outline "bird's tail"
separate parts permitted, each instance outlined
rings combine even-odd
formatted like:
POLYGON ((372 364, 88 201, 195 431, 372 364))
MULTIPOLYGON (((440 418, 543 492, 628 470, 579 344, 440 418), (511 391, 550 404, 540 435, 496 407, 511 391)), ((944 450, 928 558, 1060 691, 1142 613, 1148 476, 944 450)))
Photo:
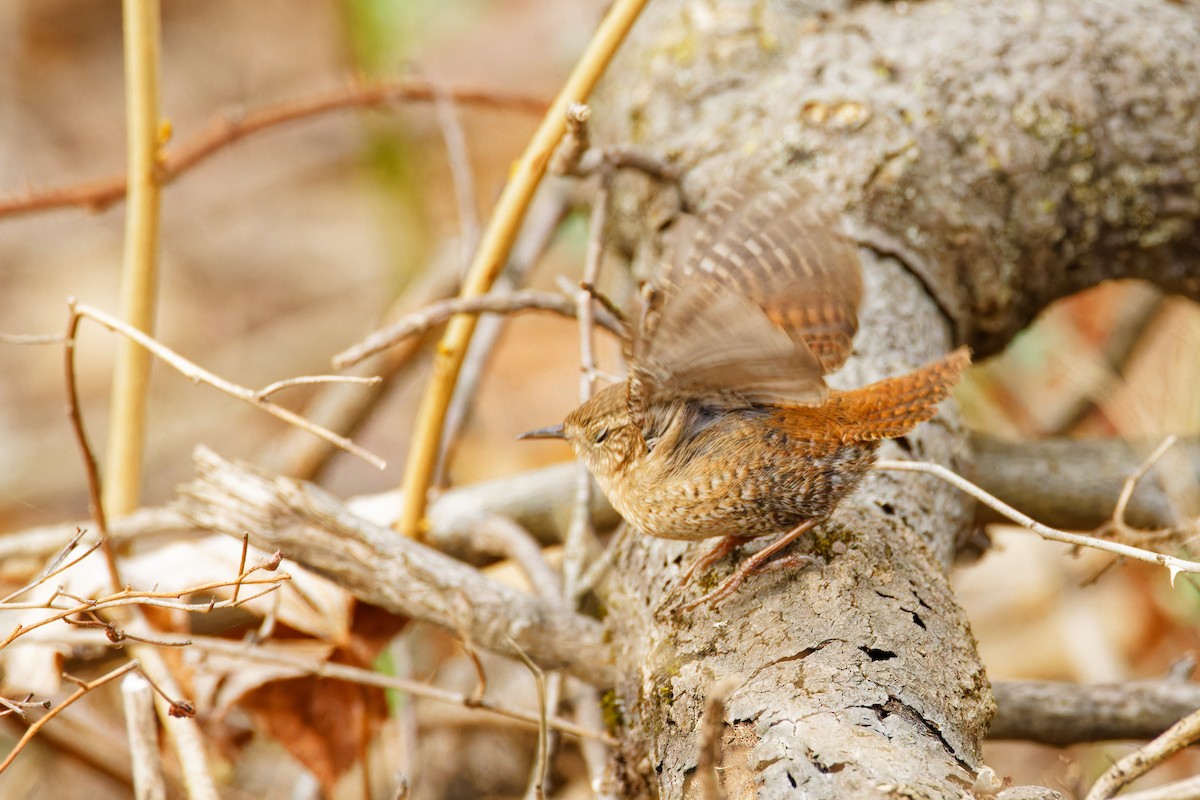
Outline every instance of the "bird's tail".
POLYGON ((961 347, 942 358, 904 375, 882 380, 857 390, 835 393, 830 404, 841 404, 838 415, 841 419, 852 421, 843 431, 843 440, 865 442, 903 436, 919 424, 932 418, 936 413, 938 404, 949 395, 970 362, 970 350, 965 347, 961 347))

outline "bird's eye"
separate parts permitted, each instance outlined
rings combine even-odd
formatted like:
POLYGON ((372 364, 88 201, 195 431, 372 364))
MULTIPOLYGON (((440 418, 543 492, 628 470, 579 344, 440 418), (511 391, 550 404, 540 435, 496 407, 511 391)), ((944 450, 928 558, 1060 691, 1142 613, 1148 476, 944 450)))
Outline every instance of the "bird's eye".
POLYGON ((609 435, 609 429, 605 428, 598 432, 594 438, 594 443, 599 444, 603 443, 609 435))

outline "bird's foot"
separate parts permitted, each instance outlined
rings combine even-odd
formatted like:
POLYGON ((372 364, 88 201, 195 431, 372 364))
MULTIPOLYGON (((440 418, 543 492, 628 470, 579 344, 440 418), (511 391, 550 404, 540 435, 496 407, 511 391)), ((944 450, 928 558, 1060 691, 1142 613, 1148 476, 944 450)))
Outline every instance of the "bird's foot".
MULTIPOLYGON (((816 525, 816 520, 807 520, 794 529, 748 559, 727 579, 713 590, 693 602, 677 607, 676 613, 688 612, 702 605, 715 604, 733 594, 752 573, 761 569, 771 569, 820 563, 818 559, 811 556, 797 555, 771 561, 773 556, 816 525)), ((722 556, 741 542, 737 542, 720 554, 722 556)), ((687 572, 685 577, 689 577, 697 564, 687 572)), ((714 551, 724 544, 723 540, 714 551)), ((707 559, 711 553, 702 558, 707 559)))
POLYGON ((740 545, 750 541, 752 537, 731 535, 724 537, 705 553, 693 561, 677 582, 674 588, 677 591, 688 585, 697 571, 706 569, 730 553, 740 545))

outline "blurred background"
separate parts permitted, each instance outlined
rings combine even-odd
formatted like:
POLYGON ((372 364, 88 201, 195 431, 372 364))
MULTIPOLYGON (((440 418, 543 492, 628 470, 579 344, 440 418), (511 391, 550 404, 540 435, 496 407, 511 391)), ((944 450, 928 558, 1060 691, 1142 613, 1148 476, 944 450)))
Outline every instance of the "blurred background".
MULTIPOLYGON (((430 103, 391 104, 329 113, 252 135, 183 175, 163 192, 158 338, 216 374, 253 388, 296 375, 330 372, 329 358, 374 328, 390 306, 439 271, 461 268, 461 228, 442 124, 430 103)), ((351 80, 419 76, 449 87, 471 87, 551 99, 603 12, 604 0, 255 0, 164 1, 161 103, 177 144, 224 118, 237 119, 248 110, 346 88, 351 80)), ((1054 436, 1121 437, 1153 443, 1167 433, 1196 434, 1200 424, 1200 309, 1141 285, 1111 285, 1058 304, 1002 356, 976 369, 958 395, 972 428, 1015 441, 1054 436)), ((1072 556, 1027 534, 997 527, 991 552, 954 575, 992 679, 1037 678, 1088 682, 1162 676, 1171 664, 1198 647, 1198 592, 1187 578, 1171 589, 1162 571, 1133 563, 1105 570, 1106 556, 1072 556)), ((120 175, 125 161, 120 4, 79 0, 10 0, 0 5, 0 198, 120 175)), ((509 323, 484 377, 449 476, 455 484, 496 477, 568 457, 565 448, 514 442, 516 433, 556 421, 575 404, 578 342, 572 322, 528 314, 509 323)), ((0 333, 61 333, 68 295, 116 313, 125 208, 120 203, 101 211, 66 208, 0 216, 0 333)), ((86 516, 84 473, 66 420, 59 346, 0 346, 0 531, 13 531, 86 516)), ((191 474, 191 448, 203 443, 229 459, 270 460, 284 431, 283 424, 158 365, 154 366, 144 503, 163 504, 191 474)), ((417 353, 354 438, 390 462, 383 473, 342 454, 333 458, 320 481, 342 497, 392 489, 400 482, 415 407, 429 361, 428 347, 417 353)), ((430 741, 454 735, 478 748, 473 764, 506 765, 430 784, 429 797, 520 796, 534 737, 478 721, 460 709, 421 732, 430 741)), ((474 209, 485 219, 511 164, 538 121, 534 113, 457 104, 474 180, 474 209)), ((1075 794, 1129 745, 1058 749, 1003 742, 988 745, 985 758, 1002 775, 1075 794)), ((104 451, 115 336, 84 321, 78 359, 84 413, 95 448, 104 451)), ((55 763, 56 797, 124 797, 126 783, 48 741, 22 755, 31 770, 55 763)), ((530 281, 552 289, 558 275, 578 276, 586 242, 586 221, 578 212, 564 221, 530 281)), ((1192 773, 1199 764, 1184 757, 1153 775, 1155 782, 1192 773)), ((458 652, 448 642, 433 668, 453 677, 458 652)), ((564 793, 584 775, 569 759, 558 766, 564 793)), ((314 393, 300 388, 278 398, 302 411, 314 393)), ((0 779, 32 796, 41 796, 13 770, 0 779)), ((293 796, 269 781, 254 790, 263 797, 293 796)), ((0 727, 0 751, 7 751, 13 730, 0 727)), ((120 714, 106 723, 120 736, 120 714)), ((434 636, 422 626, 404 636, 434 636)))

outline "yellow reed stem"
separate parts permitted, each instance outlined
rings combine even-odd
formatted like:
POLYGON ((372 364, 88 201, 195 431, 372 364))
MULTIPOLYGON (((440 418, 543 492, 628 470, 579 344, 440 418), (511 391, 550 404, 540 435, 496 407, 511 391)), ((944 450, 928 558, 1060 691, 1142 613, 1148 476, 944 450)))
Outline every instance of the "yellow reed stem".
MULTIPOLYGON (((159 226, 159 187, 156 172, 160 140, 159 89, 158 83, 160 27, 158 0, 123 0, 127 127, 127 160, 128 200, 126 210, 125 241, 121 283, 121 316, 131 325, 149 334, 153 332, 156 301, 158 232, 159 226)), ((145 433, 145 410, 151 355, 133 341, 122 340, 119 344, 114 374, 103 502, 109 516, 127 514, 138 506, 145 433)))
MULTIPOLYGON (((487 292, 505 263, 523 217, 556 146, 565 132, 567 107, 585 101, 644 6, 647 0, 616 0, 527 146, 499 199, 470 266, 460 294, 464 298, 478 296, 487 292)), ((406 536, 419 539, 427 501, 427 493, 436 460, 446 412, 467 349, 478 317, 464 314, 452 317, 436 352, 432 375, 418 412, 412 445, 403 482, 403 507, 395 528, 406 536)))

